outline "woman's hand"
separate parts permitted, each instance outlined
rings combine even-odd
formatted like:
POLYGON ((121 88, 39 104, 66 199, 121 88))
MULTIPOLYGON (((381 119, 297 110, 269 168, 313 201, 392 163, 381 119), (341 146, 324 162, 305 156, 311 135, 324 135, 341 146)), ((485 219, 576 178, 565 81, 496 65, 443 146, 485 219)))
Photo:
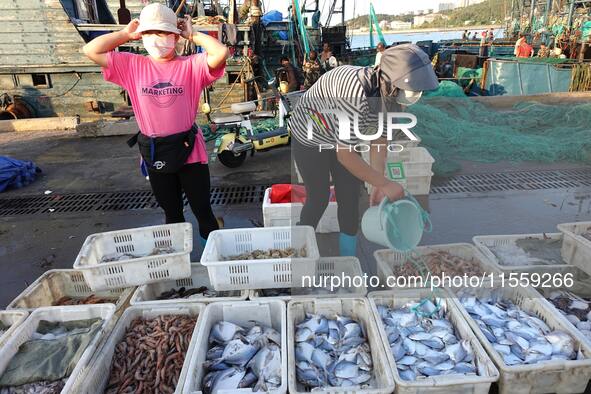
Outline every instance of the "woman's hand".
POLYGON ((141 38, 141 33, 138 33, 137 30, 139 26, 139 19, 136 18, 131 21, 123 30, 128 35, 128 39, 129 41, 142 39, 141 38))
POLYGON ((405 195, 404 188, 398 183, 393 181, 387 180, 385 184, 379 187, 373 187, 370 196, 370 206, 378 205, 386 196, 391 202, 402 199, 405 195))
POLYGON ((177 26, 181 31, 181 36, 186 39, 189 40, 192 35, 193 31, 192 26, 192 20, 190 16, 186 14, 183 18, 179 18, 178 21, 177 26))

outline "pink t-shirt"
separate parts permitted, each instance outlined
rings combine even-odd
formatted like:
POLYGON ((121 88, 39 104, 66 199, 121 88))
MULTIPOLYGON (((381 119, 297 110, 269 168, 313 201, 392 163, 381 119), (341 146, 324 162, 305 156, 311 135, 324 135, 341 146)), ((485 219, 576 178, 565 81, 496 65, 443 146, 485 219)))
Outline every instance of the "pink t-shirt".
MULTIPOLYGON (((124 52, 113 52, 108 53, 108 66, 102 69, 104 79, 122 87, 128 92, 137 122, 142 133, 151 137, 162 137, 189 130, 194 123, 203 89, 224 75, 224 66, 212 71, 209 67, 204 53, 190 56, 177 56, 173 60, 165 62, 157 62, 150 57, 124 52)), ((186 163, 208 163, 208 158, 203 135, 199 131, 194 148, 186 163)))

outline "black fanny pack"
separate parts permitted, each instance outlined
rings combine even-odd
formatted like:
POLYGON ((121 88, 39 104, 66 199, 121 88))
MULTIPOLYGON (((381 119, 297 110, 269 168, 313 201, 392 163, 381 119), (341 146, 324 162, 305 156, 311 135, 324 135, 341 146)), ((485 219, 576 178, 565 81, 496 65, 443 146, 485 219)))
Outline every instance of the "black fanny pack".
POLYGON ((198 131, 197 125, 193 125, 191 129, 187 131, 170 135, 165 137, 149 137, 139 132, 126 142, 132 148, 137 142, 140 153, 149 170, 162 173, 174 173, 180 170, 186 162, 193 149, 198 131))

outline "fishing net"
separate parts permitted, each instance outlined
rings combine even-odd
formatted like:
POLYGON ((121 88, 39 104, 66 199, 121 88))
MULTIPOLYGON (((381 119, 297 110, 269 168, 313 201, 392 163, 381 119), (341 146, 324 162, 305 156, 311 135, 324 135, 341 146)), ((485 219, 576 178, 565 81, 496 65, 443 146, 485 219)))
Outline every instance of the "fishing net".
POLYGON ((429 98, 409 107, 408 111, 416 115, 419 124, 412 131, 421 137, 423 146, 427 148, 435 159, 434 171, 437 176, 449 176, 460 168, 459 160, 482 162, 494 162, 505 161, 520 162, 524 161, 553 162, 563 161, 587 163, 591 161, 590 149, 591 145, 591 104, 576 104, 550 105, 531 102, 522 102, 502 111, 468 98, 429 98))
POLYGON ((461 86, 454 82, 450 81, 441 81, 437 89, 436 90, 428 91, 424 92, 423 97, 465 97, 465 94, 461 86))

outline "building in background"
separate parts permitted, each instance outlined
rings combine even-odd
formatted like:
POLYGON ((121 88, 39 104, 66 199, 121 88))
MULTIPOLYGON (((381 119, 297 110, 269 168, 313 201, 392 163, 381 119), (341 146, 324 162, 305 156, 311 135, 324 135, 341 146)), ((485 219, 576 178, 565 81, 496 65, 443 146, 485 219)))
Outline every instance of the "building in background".
POLYGON ((390 29, 395 30, 404 30, 411 29, 412 27, 412 22, 408 22, 400 21, 395 20, 390 23, 390 29))
POLYGON ((434 13, 430 13, 428 14, 415 16, 413 19, 413 25, 416 27, 420 26, 426 23, 430 23, 434 21, 436 18, 441 16, 441 15, 434 13))

